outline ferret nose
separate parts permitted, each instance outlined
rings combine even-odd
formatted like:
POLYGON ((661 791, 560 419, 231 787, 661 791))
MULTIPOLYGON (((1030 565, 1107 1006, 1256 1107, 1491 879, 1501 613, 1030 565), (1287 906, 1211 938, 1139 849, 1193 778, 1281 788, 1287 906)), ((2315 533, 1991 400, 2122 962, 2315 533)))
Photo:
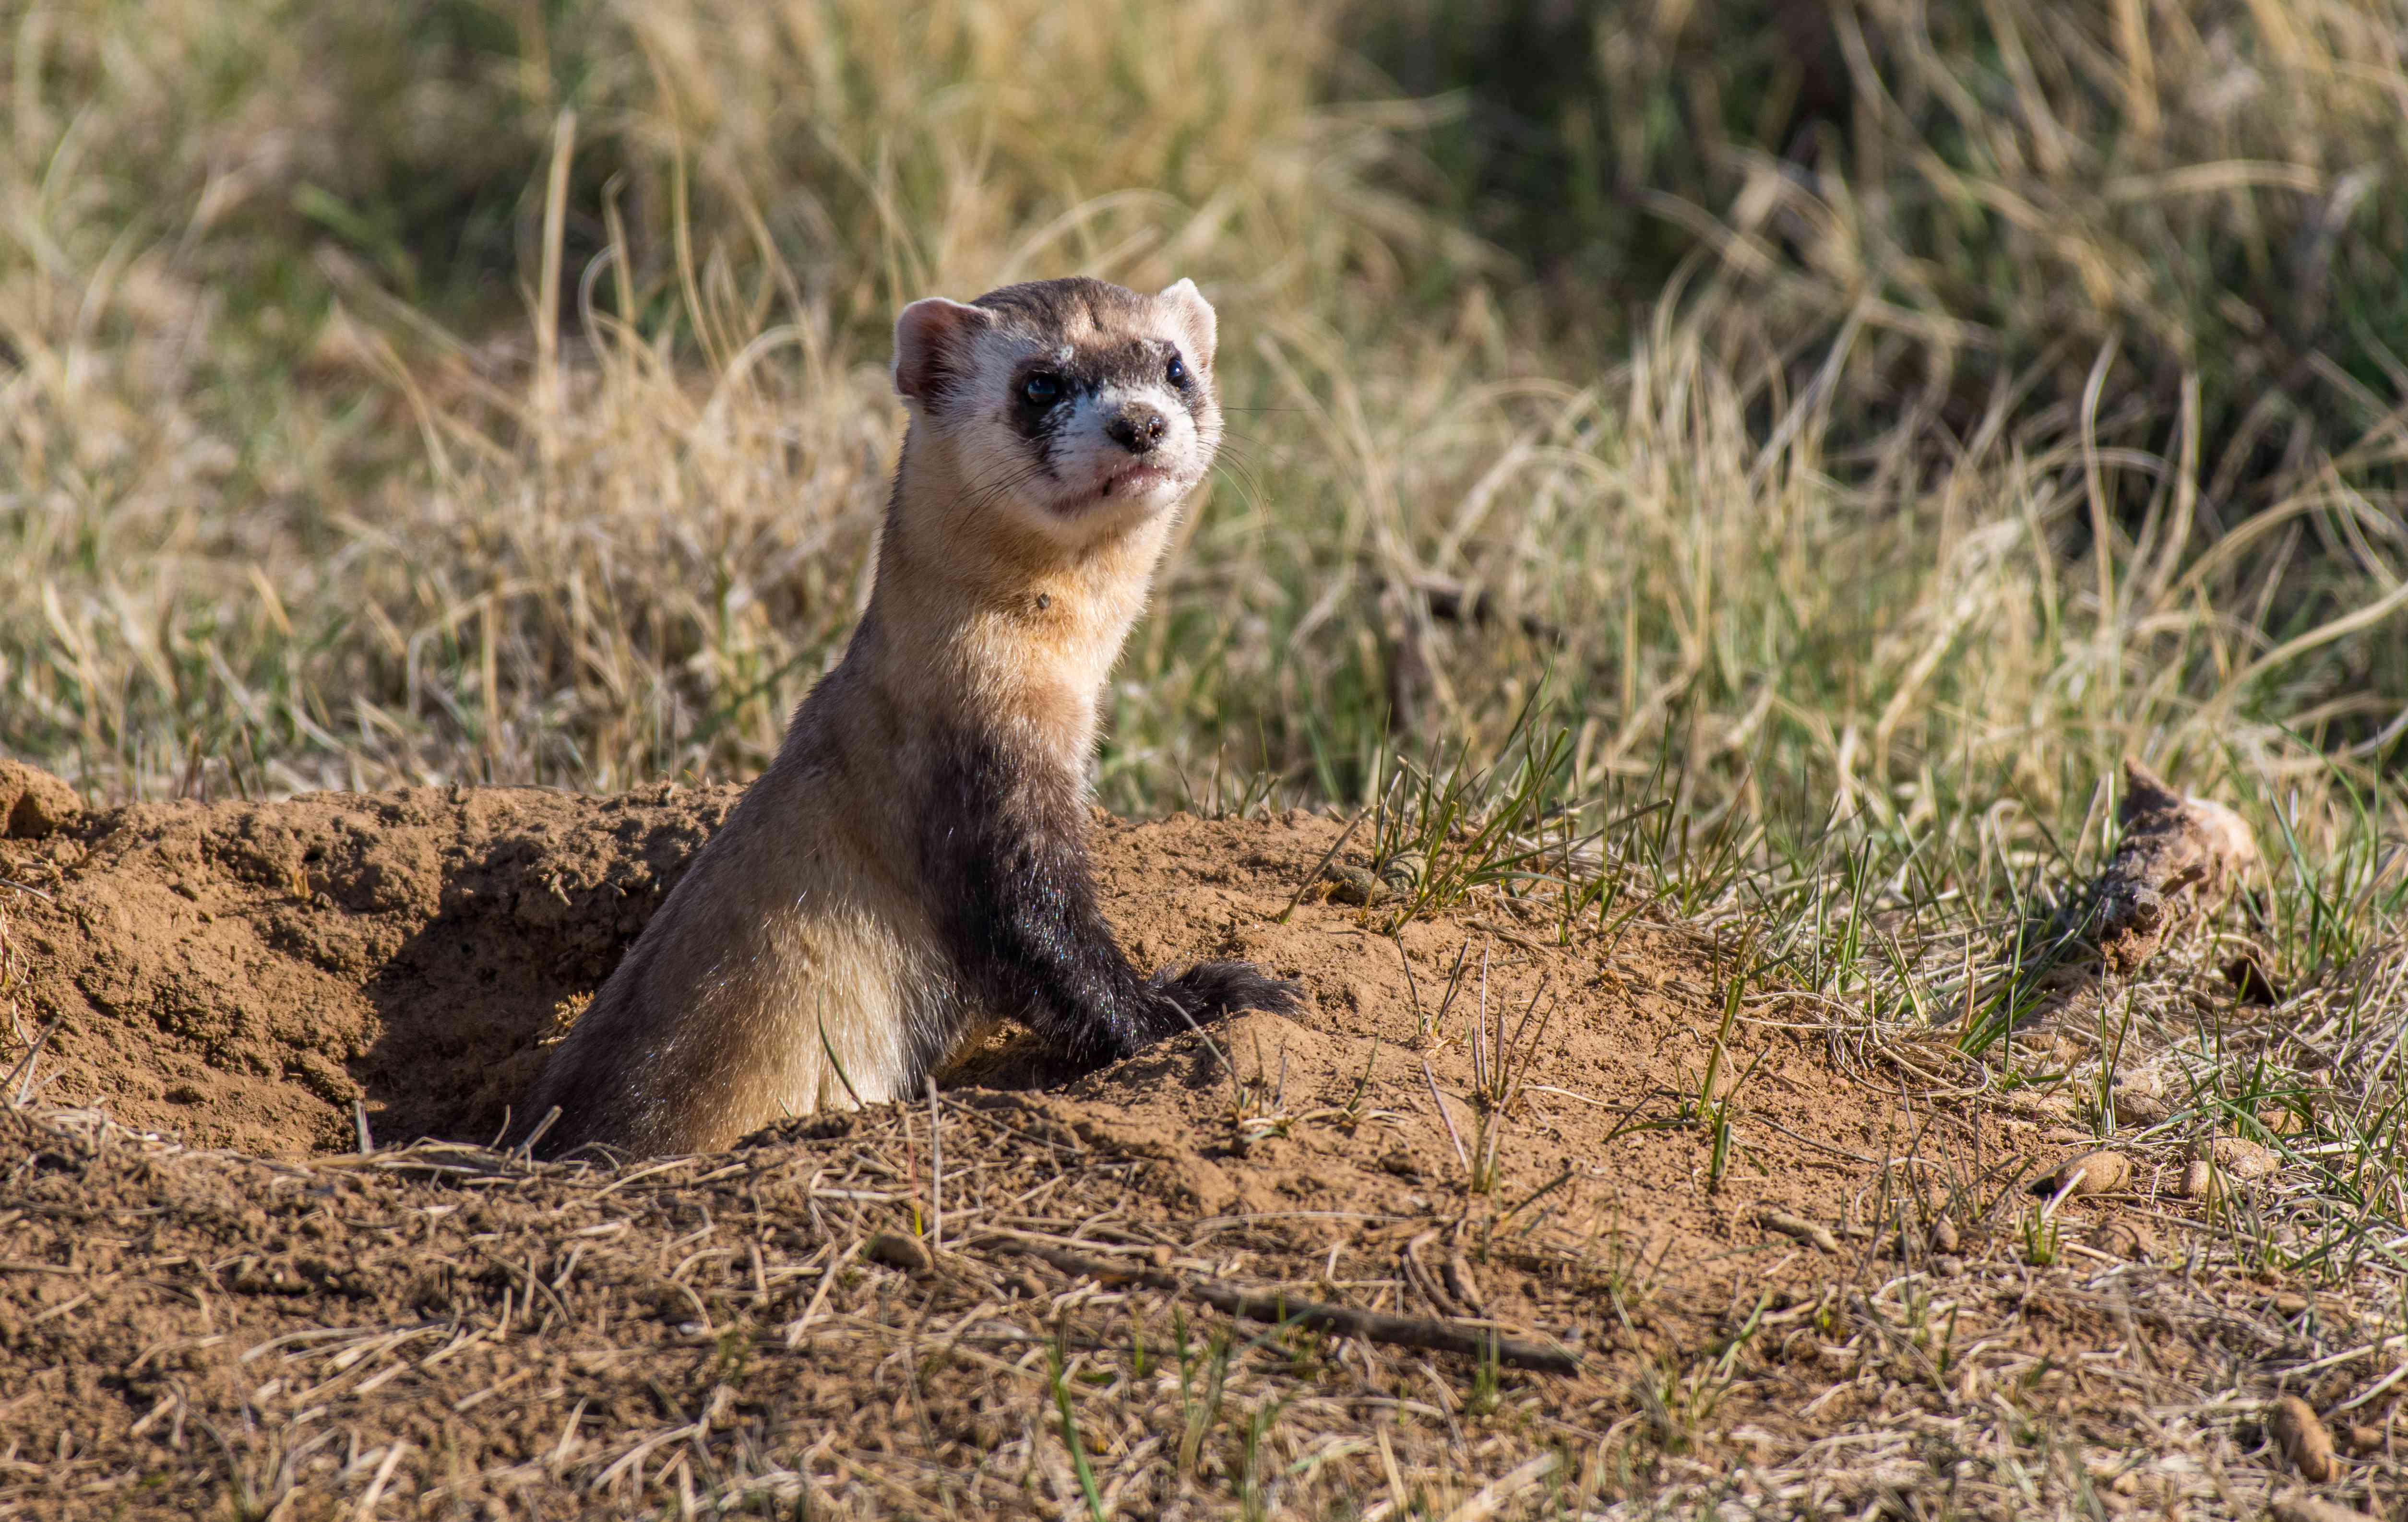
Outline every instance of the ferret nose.
POLYGON ((1106 423, 1105 433, 1131 453, 1141 455, 1152 452, 1159 443, 1167 426, 1165 417, 1148 407, 1125 407, 1106 423))

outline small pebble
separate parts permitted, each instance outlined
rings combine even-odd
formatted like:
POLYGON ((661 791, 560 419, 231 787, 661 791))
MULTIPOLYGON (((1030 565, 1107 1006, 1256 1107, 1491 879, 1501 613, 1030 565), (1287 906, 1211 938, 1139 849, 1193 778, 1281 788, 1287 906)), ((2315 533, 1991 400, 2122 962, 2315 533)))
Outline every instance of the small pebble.
POLYGON ((2118 1088, 2112 1100, 2114 1117, 2119 1125, 2136 1129, 2144 1129, 2161 1124, 2171 1116, 2172 1110, 2165 1100, 2154 1095, 2118 1088))
POLYGON ((2202 1150, 2204 1157, 2214 1163, 2219 1170, 2236 1180, 2244 1182, 2266 1177, 2277 1170, 2278 1163, 2275 1155, 2261 1145, 2239 1137, 2218 1137, 2208 1142, 2202 1150))
POLYGON ((2164 1083, 2158 1074, 2149 1071, 2134 1071, 2121 1074, 2114 1080, 2117 1093, 2161 1099, 2165 1097, 2164 1083))
POLYGON ((1329 884, 1327 896, 1331 901, 1368 907, 1383 901, 1392 894, 1389 886, 1367 869, 1359 867, 1333 863, 1324 869, 1323 877, 1329 884))
POLYGON ((2091 1151, 2068 1159, 2043 1180, 2036 1192, 2065 1193, 2071 1198, 2114 1192, 2123 1188, 2130 1180, 2132 1170, 2129 1159, 2113 1151, 2091 1151))
POLYGON ((1960 1235, 1954 1222, 1943 1218, 1930 1226, 1928 1238, 1929 1248, 1937 1254, 1951 1255, 1957 1253, 1960 1246, 1960 1235))

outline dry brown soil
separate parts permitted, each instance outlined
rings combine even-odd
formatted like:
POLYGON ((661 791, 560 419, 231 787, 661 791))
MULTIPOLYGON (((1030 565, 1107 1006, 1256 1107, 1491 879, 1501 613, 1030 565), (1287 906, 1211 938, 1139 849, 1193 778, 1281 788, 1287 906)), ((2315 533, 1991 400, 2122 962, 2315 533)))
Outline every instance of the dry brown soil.
MULTIPOLYGON (((817 1515, 1087 1515, 1086 1486, 1118 1515, 1446 1511, 1493 1481, 1489 1515, 1578 1485, 1644 1488, 1667 1463, 1712 1474, 1733 1451, 1793 1457, 1824 1432, 1956 1408, 1963 1392, 1836 1379, 1862 1285, 1894 1278, 1895 1222, 1949 1199, 1920 1174, 1978 1185, 1987 1161, 1976 1123, 1903 1105, 1897 1086, 1829 1064, 1814 1022, 1778 1003, 1747 1005, 1719 1068, 1733 1126, 1720 1133, 1695 1102, 1724 1012, 1730 948, 1691 926, 1648 916, 1556 946, 1550 923, 1498 897, 1384 935, 1378 912, 1309 900, 1279 921, 1338 829, 1322 817, 1098 824, 1095 849, 1108 913, 1142 962, 1236 955, 1300 980, 1311 1003, 1295 1020, 1254 1014, 1086 1076, 1049 1072, 1003 1034, 953 1074, 943 1103, 789 1123, 718 1157, 531 1167, 480 1148, 737 793, 666 787, 620 797, 464 788, 94 811, 0 842, 0 1074, 49 1030, 0 1126, 0 1515, 674 1514, 729 1496, 817 1515), (1077 1274, 1019 1250, 1042 1245, 1184 1277, 1506 1330, 1576 1350, 1576 1375, 1493 1371, 1459 1356, 1231 1323, 1187 1299, 1077 1274), (878 1232, 930 1242, 929 1264, 876 1262, 878 1232), (1834 1232, 1822 1246, 1765 1227, 1769 1208, 1834 1232), (1484 1120, 1480 1075, 1503 1060, 1511 1099, 1484 1120)), ((2014 1300, 2019 1350, 2114 1340, 2110 1313, 2074 1292, 2046 1316, 2028 1274, 1984 1290, 2014 1300)), ((1799 1505, 1859 1501, 1879 1481, 1842 1466, 1799 1505)))

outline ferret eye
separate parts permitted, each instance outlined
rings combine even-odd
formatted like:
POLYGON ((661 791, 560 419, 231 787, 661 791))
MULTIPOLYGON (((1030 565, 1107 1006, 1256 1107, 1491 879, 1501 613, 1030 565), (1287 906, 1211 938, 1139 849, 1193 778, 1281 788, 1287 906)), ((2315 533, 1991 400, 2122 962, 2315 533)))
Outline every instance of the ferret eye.
POLYGON ((1166 378, 1171 384, 1183 388, 1190 382, 1189 373, 1181 356, 1175 352, 1170 355, 1166 367, 1166 378))
POLYGON ((1058 378, 1051 374, 1039 372, 1029 376, 1023 382, 1021 392, 1024 399, 1033 406, 1040 408, 1049 407, 1059 398, 1063 385, 1058 378))

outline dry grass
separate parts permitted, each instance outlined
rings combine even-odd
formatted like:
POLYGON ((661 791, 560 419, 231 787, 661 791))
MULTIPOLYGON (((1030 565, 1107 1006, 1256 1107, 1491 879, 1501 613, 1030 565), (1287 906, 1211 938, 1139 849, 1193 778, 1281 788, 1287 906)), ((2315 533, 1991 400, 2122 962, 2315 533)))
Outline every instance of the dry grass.
POLYGON ((585 34, 508 93, 488 68, 411 84, 434 126, 483 111, 522 151, 525 303, 567 319, 454 338, 376 272, 400 256, 291 229, 300 211, 423 166, 411 139, 304 86, 301 40, 343 60, 398 45, 383 34, 283 36, 265 16, 191 7, 113 32, 34 15, 17 84, 0 321, 9 350, 5 666, 11 746, 111 795, 472 776, 604 787, 681 768, 749 770, 841 637, 854 605, 897 415, 882 382, 884 316, 907 294, 1074 266, 1141 282, 1193 269, 1228 309, 1237 443, 1125 668, 1102 783, 1120 807, 1153 806, 1259 770, 1344 798, 1365 788, 1402 686, 1420 739, 1495 738, 1550 664, 1586 780, 1677 757, 1695 783, 1764 819, 1940 797, 1956 776, 1986 799, 2009 775, 2056 824, 2120 747, 2279 777, 2395 755, 2398 519, 2338 462, 2235 523, 2200 412, 2104 385, 2090 409, 2024 406, 2013 389, 1961 423, 1907 406, 1870 447, 1846 419, 1889 362, 1869 307, 1792 371, 1727 336, 1756 306, 1741 281, 1665 309, 1609 370, 1553 379, 1559 358, 1516 336, 1477 281, 1431 298, 1465 251, 1431 216, 1380 190, 1411 144, 1406 108, 1321 106, 1332 15, 1182 7, 1187 69, 1110 7, 1059 16, 1065 79, 1109 79, 1075 129, 997 50, 1020 22, 982 8, 897 18, 866 5, 800 5, 730 21, 702 7, 652 7, 585 34), (1552 639, 1436 625, 1406 588, 1436 579, 1481 589, 1552 639), (573 124, 537 80, 581 79, 573 124))
MULTIPOLYGON (((1142 284, 1193 273, 1222 308, 1233 443, 1118 674, 1098 790, 1125 811, 1309 798, 1378 810, 1392 851, 1453 796, 1461 821, 1512 819, 1442 879, 1534 935, 1639 904, 1755 931, 1767 982, 1745 1016, 1816 1023, 1843 1067, 2058 1103, 2057 1121, 2111 1132, 2115 1073, 2147 1068, 2183 1114, 2151 1146, 2298 1111, 2291 1187, 2229 1218, 2186 1276, 2048 1269, 2049 1291, 2256 1362, 2227 1385, 2156 1383, 2131 1396, 2137 1494, 2172 1485, 2201 1515, 2248 1511, 2229 1389, 2306 1370, 2335 1347, 2234 1310, 2248 1274, 2322 1285, 2371 1347, 2399 1331, 2408 815, 2408 544, 2395 494, 2402 375, 2390 352, 2401 212, 2397 7, 2273 0, 2203 18, 2178 7, 1850 8, 1838 66, 1855 112, 1795 142, 1727 127, 1747 81, 1699 61, 1715 7, 1668 32, 1606 20, 1584 40, 1612 100, 1666 79, 1680 111, 1590 122, 1649 238, 1611 222, 1541 290, 1451 221, 1442 114, 1369 87, 1340 44, 1363 20, 1344 5, 668 0, 647 6, 351 7, 0 1, 10 52, 0 152, 0 745, 110 799, 473 779, 613 790, 663 775, 751 773, 857 610, 899 415, 885 388, 884 323, 899 300, 1075 268, 1142 284), (2000 1040, 2035 925, 2112 844, 2112 765, 2127 750, 2243 810, 2272 862, 2256 902, 2042 1052, 2000 1040), (2245 948, 2275 974, 2281 1003, 2235 1012, 2215 969, 2245 948)), ((2124 1504, 2088 1449, 2032 1468, 2006 1435, 2033 1416, 1967 1386, 1930 1432, 1886 1405, 1932 1380, 1896 1328, 1942 1302, 1883 1278, 1815 1324, 1868 1404, 1828 1446, 1767 1450, 1752 1501, 1683 1461, 1655 1418, 1562 1460, 1585 1474, 1642 1440, 1666 1457, 1623 1507, 1795 1507, 1843 1470, 1856 1508, 1914 1489, 1976 1514, 2124 1504)), ((1352 1417, 1252 1351, 1234 1368, 1301 1497, 1389 1485, 1352 1417)), ((1082 1509, 1033 1429, 1006 1446, 1054 1503, 1082 1509)), ((2035 1388, 2013 1340, 1966 1358, 1986 1390, 2035 1388)), ((1453 1472, 1496 1479, 1546 1446, 1444 1449, 1453 1472)), ((1658 1402, 1697 1415, 1727 1371, 1682 1367, 1658 1402)), ((1158 1390, 1096 1417, 1131 1435, 1166 1417, 1158 1390)))
POLYGON ((1416 1303, 1407 1222, 1288 1215, 1168 1218, 1140 1187, 1147 1163, 1094 1149, 1043 1109, 981 1103, 892 1108, 767 1139, 735 1154, 614 1168, 551 1166, 437 1143, 295 1166, 181 1150, 77 1112, 12 1112, 11 1228, 25 1313, 0 1357, 114 1356, 132 1426, 64 1402, 18 1413, 40 1445, 0 1473, 0 1508, 36 1516, 201 1508, 253 1517, 405 1507, 419 1515, 732 1514, 1593 1518, 1852 1515, 2251 1517, 2289 1486, 2265 1450, 2259 1409, 2272 1389, 2300 1389, 2380 1450, 2326 1494, 2396 1501, 2395 1433, 2371 1375, 2393 1357, 2398 1322, 2364 1311, 2364 1282, 2305 1294, 2270 1291, 2238 1235, 2180 1205, 2127 1212, 2159 1240, 2157 1266, 2073 1243, 2016 1252, 2017 1199, 1950 1148, 1894 1157, 1884 1184, 1917 1195, 1933 1176, 1972 1186, 1944 1215, 1961 1224, 1971 1265, 1853 1229, 1829 1288, 1808 1297, 1737 1293, 1720 1315, 1661 1303, 1612 1223, 1568 1221, 1478 1250, 1479 1274, 1521 1285, 1582 1359, 1567 1378, 1212 1315, 1193 1298, 1054 1268, 1055 1251, 1183 1284, 1239 1285, 1377 1306, 1416 1303), (941 1223, 927 1214, 932 1138, 947 1156, 941 1223), (899 1232, 943 1242, 935 1253, 885 1246, 899 1232), (210 1308, 204 1331, 172 1285, 210 1308))
POLYGON ((1754 331, 1788 345, 1853 320, 1864 350, 1837 379, 1835 404, 1859 437, 1878 437, 1936 413, 1967 427, 1994 384, 2026 385, 2025 411, 2071 419, 2101 350, 2115 353, 2099 416, 2119 445, 2159 449, 2193 385, 2212 446, 2202 460, 2211 505, 2230 524, 2339 455, 2394 488, 2406 318, 2395 272, 2408 229, 2386 186, 2402 171, 2397 97, 2403 66, 2399 7, 2384 3, 2062 7, 2019 1, 1821 7, 1781 0, 1713 0, 1656 7, 1475 1, 1378 7, 1357 19, 1369 45, 1417 88, 1465 90, 1467 108, 1436 136, 1461 213, 1530 258, 1548 280, 1551 303, 1588 325, 1602 305, 1594 284, 1650 291, 1702 251, 1743 282, 1754 331))

